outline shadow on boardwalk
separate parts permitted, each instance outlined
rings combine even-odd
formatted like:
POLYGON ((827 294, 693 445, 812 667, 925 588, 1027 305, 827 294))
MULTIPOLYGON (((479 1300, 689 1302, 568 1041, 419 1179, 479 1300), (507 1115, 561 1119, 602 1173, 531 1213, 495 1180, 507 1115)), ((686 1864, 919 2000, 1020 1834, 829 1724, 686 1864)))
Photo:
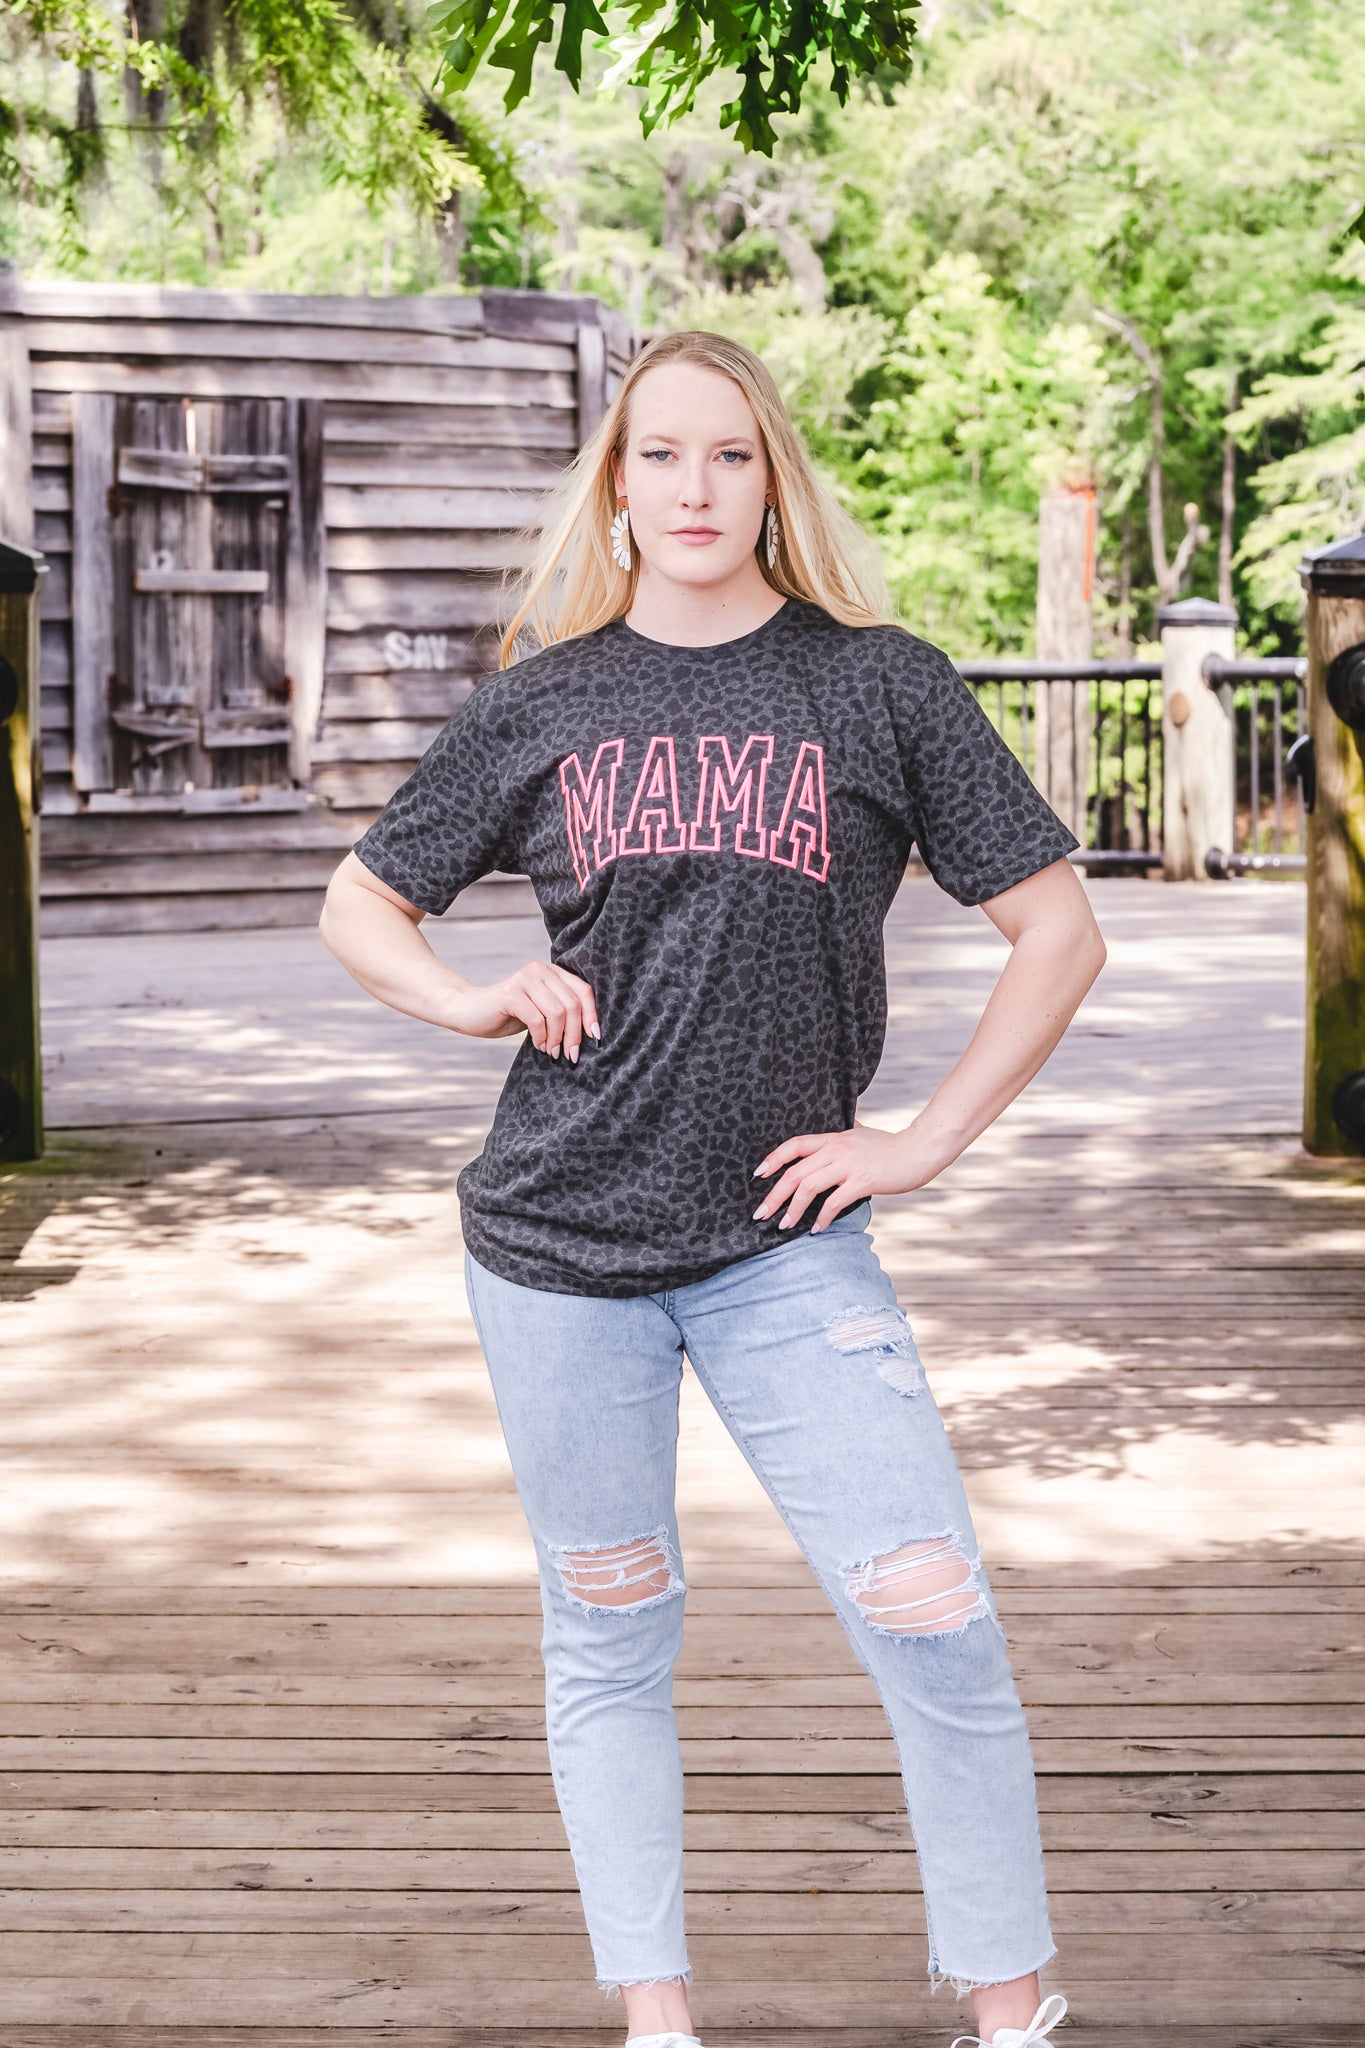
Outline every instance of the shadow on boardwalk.
MULTIPOLYGON (((480 1145, 512 1047, 447 1038, 371 1002, 306 930, 46 941, 42 960, 51 1143, 43 1161, 0 1171, 5 1208, 3 1685, 0 2042, 48 2048, 455 2048, 620 2036, 619 2009, 597 1993, 543 1748, 534 1571, 463 1294, 454 1175, 480 1145)), ((930 1190, 874 1202, 877 1248, 908 1308, 963 1468, 1032 1731, 1058 1954, 1043 1981, 1067 1994, 1075 2048, 1316 2048, 1358 2042, 1365 1777, 1360 1769, 1365 1170, 1300 1153, 1302 893, 1291 884, 1167 885, 1109 880, 1090 885, 1111 958, 1064 1044, 1022 1099, 930 1190)), ((968 2003, 926 1996, 922 1903, 893 1749, 876 1697, 789 1538, 689 1375, 684 1380, 679 1510, 692 1593, 676 1692, 689 1786, 688 1874, 698 2024, 710 2048, 756 2037, 825 2048, 934 2048, 972 2027, 968 2003)), ((985 918, 910 880, 887 924, 893 1023, 865 1117, 904 1124, 966 1040, 1005 952, 985 918)), ((441 954, 485 979, 545 947, 538 920, 427 923, 441 954)))

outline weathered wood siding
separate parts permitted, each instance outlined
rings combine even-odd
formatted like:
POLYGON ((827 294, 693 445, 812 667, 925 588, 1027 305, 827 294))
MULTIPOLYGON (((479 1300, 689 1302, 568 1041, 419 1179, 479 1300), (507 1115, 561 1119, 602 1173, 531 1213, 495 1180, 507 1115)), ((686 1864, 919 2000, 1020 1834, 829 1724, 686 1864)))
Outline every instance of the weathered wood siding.
POLYGON ((42 928, 45 933, 312 922, 331 871, 463 698, 490 653, 489 626, 501 571, 514 560, 515 532, 599 419, 638 340, 622 317, 591 298, 516 292, 386 299, 309 297, 118 286, 24 284, 0 272, 1 407, 12 428, 31 429, 34 539, 50 561, 42 624, 42 928), (296 499, 307 497, 307 435, 320 436, 320 501, 291 518, 287 560, 272 558, 286 588, 281 659, 293 683, 294 729, 287 772, 268 780, 283 750, 259 749, 261 782, 184 791, 179 753, 156 795, 127 788, 127 747, 108 722, 109 679, 121 661, 110 579, 136 573, 139 592, 194 590, 244 610, 265 579, 252 569, 159 569, 125 561, 110 540, 109 506, 125 486, 174 481, 170 449, 150 473, 110 459, 110 422, 161 420, 168 402, 221 410, 220 401, 306 401, 287 411, 284 450, 296 499))

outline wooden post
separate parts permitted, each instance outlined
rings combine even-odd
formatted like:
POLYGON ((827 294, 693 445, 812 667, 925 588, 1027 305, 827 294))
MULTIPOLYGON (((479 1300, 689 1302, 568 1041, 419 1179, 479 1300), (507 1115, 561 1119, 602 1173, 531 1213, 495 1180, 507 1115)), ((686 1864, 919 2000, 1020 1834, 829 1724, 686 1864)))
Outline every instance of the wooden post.
MULTIPOLYGON (((1043 498, 1040 505, 1039 550, 1036 621, 1036 655, 1040 661, 1087 663, 1093 656, 1092 595, 1095 534, 1095 502, 1093 489, 1056 491, 1043 498)), ((1051 806, 1085 845, 1089 839, 1086 814, 1091 772, 1090 682, 1083 681, 1045 681, 1037 684, 1034 778, 1051 806)))
POLYGON ((578 326, 577 357, 578 440, 580 449, 592 435, 607 409, 607 372, 606 337, 602 326, 584 322, 578 326))
POLYGON ((1226 695, 1204 680, 1202 669, 1208 654, 1232 658, 1237 615, 1233 608, 1193 597, 1160 608, 1156 616, 1162 645, 1163 729, 1163 871, 1166 880, 1204 879, 1206 875, 1205 857, 1210 850, 1235 851, 1235 740, 1230 691, 1226 695))
POLYGON ((290 490, 288 520, 285 631, 285 664, 291 687, 290 774, 301 787, 312 780, 312 750, 322 712, 326 637, 326 562, 323 484, 324 456, 324 401, 307 398, 289 402, 287 437, 290 490))
POLYGON ((39 1008, 39 811, 41 804, 41 760, 38 703, 39 598, 48 567, 41 554, 0 541, 0 991, 0 1160, 25 1160, 39 1158, 44 1148, 39 1008))
POLYGON ((1307 815, 1307 927, 1306 1048, 1303 1141, 1308 1152, 1365 1156, 1365 534, 1305 556, 1299 571, 1307 596, 1307 731, 1312 735, 1316 788, 1314 807, 1307 815))
POLYGON ((23 321, 17 272, 9 264, 0 263, 0 536, 23 549, 34 545, 35 527, 32 487, 32 414, 31 377, 27 337, 23 321))
POLYGON ((72 777, 77 791, 109 790, 114 782, 113 729, 110 719, 111 686, 115 664, 115 570, 111 496, 115 482, 115 396, 109 392, 77 392, 73 397, 71 610, 72 614, 72 777))

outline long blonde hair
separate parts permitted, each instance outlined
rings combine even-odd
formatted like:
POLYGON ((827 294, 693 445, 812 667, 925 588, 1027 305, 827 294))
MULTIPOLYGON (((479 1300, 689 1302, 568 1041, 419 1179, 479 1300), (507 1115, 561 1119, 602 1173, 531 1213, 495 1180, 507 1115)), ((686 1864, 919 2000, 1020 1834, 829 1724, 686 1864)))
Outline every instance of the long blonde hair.
POLYGON ((594 631, 630 610, 639 573, 639 549, 631 548, 631 569, 623 571, 612 556, 609 528, 618 508, 612 461, 624 457, 633 389, 647 370, 672 361, 700 365, 728 375, 743 391, 756 418, 768 458, 780 532, 776 561, 769 569, 762 544, 755 551, 766 582, 786 596, 811 601, 848 626, 893 623, 885 579, 875 545, 822 484, 769 370, 754 352, 730 338, 700 329, 658 336, 633 358, 601 423, 542 502, 537 518, 522 534, 531 551, 528 566, 508 577, 503 588, 513 608, 502 635, 499 665, 505 669, 517 659, 516 638, 528 626, 542 646, 594 631))

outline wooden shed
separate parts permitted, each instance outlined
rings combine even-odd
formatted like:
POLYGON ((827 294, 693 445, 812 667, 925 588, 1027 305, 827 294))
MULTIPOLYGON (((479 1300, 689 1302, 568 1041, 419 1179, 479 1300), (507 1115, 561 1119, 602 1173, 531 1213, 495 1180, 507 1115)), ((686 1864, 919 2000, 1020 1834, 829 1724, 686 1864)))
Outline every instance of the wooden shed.
POLYGON ((596 425, 637 340, 623 317, 594 298, 511 291, 392 298, 295 296, 125 285, 31 284, 0 268, 0 538, 42 549, 50 564, 42 616, 41 930, 45 935, 313 922, 330 873, 489 663, 497 579, 540 492, 596 425))

